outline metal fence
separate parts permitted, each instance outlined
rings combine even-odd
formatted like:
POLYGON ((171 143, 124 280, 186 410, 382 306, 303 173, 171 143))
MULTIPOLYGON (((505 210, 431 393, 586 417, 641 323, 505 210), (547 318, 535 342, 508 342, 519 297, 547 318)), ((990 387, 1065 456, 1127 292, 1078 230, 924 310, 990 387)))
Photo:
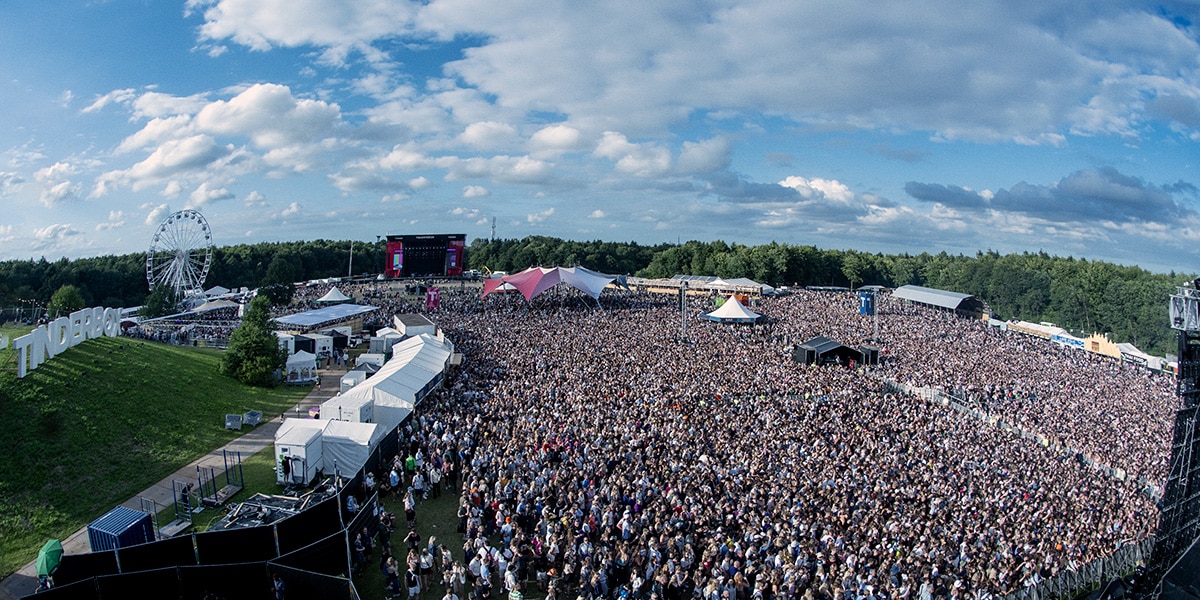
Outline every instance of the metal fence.
MULTIPOLYGON (((1050 578, 1030 581, 1018 591, 997 598, 1001 600, 1052 600, 1062 598, 1072 598, 1097 588, 1109 580, 1129 574, 1140 565, 1144 565, 1152 550, 1153 538, 1149 538, 1136 542, 1130 542, 1120 547, 1110 555, 1092 561, 1076 568, 1065 570, 1050 578)), ((981 421, 1013 433, 1049 449, 1069 455, 1081 456, 1086 464, 1114 479, 1122 481, 1126 479, 1123 471, 1097 462, 1091 457, 1075 449, 1054 443, 1040 434, 1023 429, 975 407, 964 404, 934 388, 913 386, 880 378, 890 392, 903 394, 947 407, 981 421)), ((1143 492, 1156 501, 1161 497, 1161 488, 1139 478, 1143 492)))
POLYGON ((1084 593, 1098 588, 1106 582, 1133 572, 1137 566, 1145 564, 1150 555, 1153 544, 1153 538, 1148 538, 1140 542, 1127 544, 1119 548, 1111 555, 1090 562, 1076 569, 1064 571, 1051 578, 1034 582, 1010 594, 998 597, 998 600, 1054 600, 1062 598, 1074 598, 1084 593))

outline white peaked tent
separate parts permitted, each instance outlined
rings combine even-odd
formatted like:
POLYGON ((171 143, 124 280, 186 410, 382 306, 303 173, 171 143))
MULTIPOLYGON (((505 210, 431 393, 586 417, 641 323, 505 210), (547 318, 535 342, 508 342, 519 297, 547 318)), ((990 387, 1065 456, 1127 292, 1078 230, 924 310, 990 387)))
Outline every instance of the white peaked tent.
POLYGON ((376 423, 357 423, 345 421, 329 421, 319 419, 326 422, 322 438, 322 447, 324 470, 327 474, 332 473, 335 469, 344 476, 352 476, 363 468, 372 453, 387 432, 376 423))
POLYGON ((352 300, 352 298, 348 297, 335 287, 333 287, 323 296, 315 301, 315 302, 323 304, 338 304, 348 302, 352 300))
POLYGON ((287 359, 285 379, 287 383, 304 383, 316 381, 317 377, 316 358, 314 354, 302 350, 293 354, 287 359))
POLYGON ((735 296, 731 295, 722 306, 711 312, 702 315, 702 318, 713 321, 727 323, 752 323, 763 319, 763 315, 750 310, 740 303, 735 296))

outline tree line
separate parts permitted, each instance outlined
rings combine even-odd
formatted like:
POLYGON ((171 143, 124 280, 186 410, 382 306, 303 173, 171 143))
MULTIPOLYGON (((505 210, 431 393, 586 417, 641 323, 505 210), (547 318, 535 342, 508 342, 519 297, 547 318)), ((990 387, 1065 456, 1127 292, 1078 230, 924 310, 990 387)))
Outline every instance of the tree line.
MULTIPOLYGON (((984 250, 972 256, 946 254, 878 254, 775 243, 750 246, 719 241, 648 245, 626 242, 564 240, 545 236, 531 236, 521 239, 474 239, 467 250, 467 266, 472 269, 515 272, 531 266, 581 265, 599 272, 657 278, 682 274, 748 278, 777 287, 784 285, 858 286, 872 283, 891 287, 912 284, 976 295, 986 301, 999 318, 1052 322, 1085 336, 1093 332, 1109 333, 1115 341, 1126 341, 1155 354, 1174 353, 1173 336, 1167 321, 1167 302, 1176 285, 1192 280, 1194 274, 1153 273, 1137 267, 1038 253, 1004 254, 984 250)), ((262 287, 328 277, 359 276, 383 271, 385 242, 353 242, 353 259, 350 240, 323 240, 245 244, 215 248, 206 286, 262 287)), ((145 259, 143 253, 79 259, 0 261, 0 307, 46 306, 63 286, 74 286, 69 296, 85 306, 129 307, 144 304, 150 291, 145 279, 145 259)))

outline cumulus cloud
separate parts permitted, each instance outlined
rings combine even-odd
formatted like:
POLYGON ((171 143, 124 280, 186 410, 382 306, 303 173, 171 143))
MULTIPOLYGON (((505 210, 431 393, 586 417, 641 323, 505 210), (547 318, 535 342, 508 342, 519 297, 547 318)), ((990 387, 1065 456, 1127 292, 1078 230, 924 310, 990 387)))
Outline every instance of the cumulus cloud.
POLYGON ((677 162, 677 170, 683 174, 707 173, 727 169, 732 163, 732 143, 723 136, 697 142, 684 142, 683 147, 677 162))
POLYGON ((494 148, 509 143, 516 135, 516 129, 509 124, 492 121, 470 123, 458 138, 461 143, 470 147, 486 149, 494 148))
POLYGON ((330 57, 342 56, 354 47, 367 53, 370 42, 395 36, 410 30, 410 24, 418 5, 406 0, 369 0, 345 3, 302 0, 188 0, 186 7, 187 12, 202 12, 205 22, 200 31, 202 37, 212 41, 230 40, 257 50, 267 50, 276 46, 293 47, 311 45, 335 49, 330 57))
POLYGON ((265 207, 267 203, 263 194, 257 191, 252 191, 247 194, 243 200, 244 206, 251 208, 260 208, 265 207))
POLYGON ((279 213, 279 216, 285 218, 299 213, 300 209, 300 205, 296 202, 291 202, 288 207, 279 213))
POLYGON ((482 186, 471 185, 471 186, 464 186, 463 197, 466 198, 473 198, 484 197, 490 194, 489 190, 482 186))
POLYGON ((58 246, 62 244, 72 237, 80 235, 80 231, 74 228, 69 224, 53 224, 33 231, 33 242, 31 246, 31 250, 44 250, 58 246))
POLYGON ((631 143, 623 134, 612 131, 606 131, 602 135, 593 152, 595 156, 614 160, 616 171, 640 177, 655 177, 667 174, 671 167, 671 155, 667 149, 652 143, 631 143))
POLYGON ((530 139, 529 148, 533 156, 556 156, 564 153, 582 151, 587 149, 587 143, 579 129, 562 124, 555 124, 544 127, 533 134, 530 139))
POLYGON ((190 193, 189 202, 186 208, 199 208, 211 202, 216 201, 231 199, 236 196, 227 189, 222 187, 214 187, 210 186, 209 182, 204 182, 190 193))
POLYGON ((69 163, 59 162, 53 165, 37 170, 34 174, 34 178, 42 187, 38 200, 46 207, 52 207, 67 201, 77 199, 82 186, 74 182, 70 179, 76 172, 75 167, 69 163))
POLYGON ((313 142, 333 134, 340 122, 340 110, 337 105, 318 100, 295 98, 287 86, 275 84, 255 84, 228 101, 218 100, 205 106, 195 114, 195 125, 199 130, 216 135, 246 136, 256 146, 263 149, 275 149, 298 143, 313 142))
POLYGON ((905 190, 911 197, 927 202, 934 202, 964 210, 981 211, 990 210, 1025 214, 1031 217, 1058 222, 1087 222, 1110 221, 1117 223, 1169 223, 1198 216, 1194 209, 1175 198, 1174 194, 1194 190, 1194 186, 1184 183, 1158 187, 1136 177, 1125 175, 1110 167, 1100 169, 1082 170, 1069 175, 1051 185, 1036 185, 1023 182, 994 192, 979 193, 959 186, 913 182, 906 184, 905 190))
POLYGON ((533 213, 528 214, 526 219, 527 223, 536 225, 543 223, 555 213, 555 209, 551 207, 547 209, 533 213))
POLYGON ((109 212, 107 221, 99 223, 94 227, 97 232, 115 229, 122 227, 126 224, 125 215, 123 211, 119 210, 113 210, 109 212))
POLYGON ((141 209, 148 209, 147 215, 144 221, 146 225, 158 226, 170 212, 169 206, 165 203, 155 205, 150 203, 141 205, 141 209))
POLYGON ((0 171, 0 196, 7 196, 13 193, 22 186, 25 180, 16 172, 6 172, 0 171))
POLYGON ((601 219, 606 217, 606 213, 603 210, 597 209, 588 214, 588 218, 595 219, 601 219))

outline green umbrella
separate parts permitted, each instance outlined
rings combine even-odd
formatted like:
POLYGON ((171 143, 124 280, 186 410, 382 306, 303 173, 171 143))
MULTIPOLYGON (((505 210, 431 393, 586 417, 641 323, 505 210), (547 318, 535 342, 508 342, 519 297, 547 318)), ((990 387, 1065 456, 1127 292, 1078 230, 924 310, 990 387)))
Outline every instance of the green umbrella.
POLYGON ((37 571, 39 576, 51 576, 60 563, 63 552, 63 549, 60 541, 56 539, 51 539, 45 543, 39 552, 36 562, 37 571))

